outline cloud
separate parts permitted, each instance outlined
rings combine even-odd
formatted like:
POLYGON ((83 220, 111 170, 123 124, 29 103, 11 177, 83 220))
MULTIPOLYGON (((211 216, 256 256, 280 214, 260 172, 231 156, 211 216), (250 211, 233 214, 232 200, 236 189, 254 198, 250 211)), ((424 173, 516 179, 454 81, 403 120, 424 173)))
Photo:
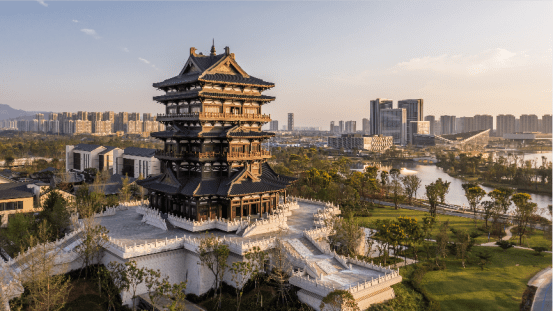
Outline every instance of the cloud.
POLYGON ((77 23, 80 21, 73 19, 72 22, 77 23))
POLYGON ((128 53, 129 52, 130 52, 128 48, 124 47, 122 47, 121 50, 128 53))
POLYGON ((94 29, 81 29, 82 32, 95 38, 95 39, 99 39, 102 38, 98 35, 94 29))
POLYGON ((48 7, 48 4, 43 1, 45 0, 36 0, 38 3, 45 7, 48 7))
POLYGON ((527 60, 530 56, 524 52, 518 53, 499 48, 481 51, 483 52, 473 55, 451 55, 445 54, 438 56, 428 56, 421 58, 414 58, 404 62, 400 62, 391 68, 392 73, 396 73, 408 71, 431 71, 443 73, 476 75, 500 69, 518 67, 527 64, 527 60))
POLYGON ((150 64, 151 63, 147 60, 139 57, 138 59, 146 64, 150 64))

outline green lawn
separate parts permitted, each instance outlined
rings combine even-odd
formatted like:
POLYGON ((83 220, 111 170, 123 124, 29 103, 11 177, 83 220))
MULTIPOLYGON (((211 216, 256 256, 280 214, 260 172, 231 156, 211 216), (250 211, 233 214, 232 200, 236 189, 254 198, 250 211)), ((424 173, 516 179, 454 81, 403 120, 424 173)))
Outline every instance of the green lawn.
MULTIPOLYGON (((552 247, 552 243, 551 239, 545 239, 543 230, 535 230, 531 233, 527 233, 523 238, 522 246, 527 247, 544 247, 551 251, 552 247)), ((513 237, 509 240, 517 244, 515 245, 519 245, 519 238, 516 234, 516 232, 513 227, 513 237)))
MULTIPOLYGON (((360 217, 358 218, 363 226, 371 227, 370 222, 379 219, 394 219, 400 216, 405 216, 415 218, 420 223, 422 223, 422 218, 431 215, 427 212, 399 208, 397 211, 392 207, 376 207, 371 211, 372 215, 371 217, 360 217)), ((438 223, 435 225, 431 234, 434 237, 439 231, 439 227, 441 223, 449 220, 449 227, 459 230, 467 230, 468 232, 477 231, 475 227, 473 219, 455 216, 450 216, 438 214, 437 219, 438 223)), ((487 233, 480 231, 477 232, 483 234, 475 240, 477 244, 488 242, 487 233)), ((477 225, 479 227, 483 226, 483 220, 478 220, 477 225)), ((450 239, 454 240, 454 235, 450 230, 450 239)), ((494 242, 494 236, 489 240, 494 242)))
POLYGON ((518 310, 522 295, 529 279, 539 271, 551 265, 551 253, 543 256, 535 256, 533 251, 510 249, 506 251, 495 247, 473 247, 472 256, 477 252, 489 252, 493 254, 491 261, 483 270, 477 265, 477 258, 473 257, 469 262, 466 269, 462 268, 460 261, 450 256, 446 260, 447 269, 443 271, 430 271, 424 277, 422 284, 432 297, 439 301, 443 311, 469 310, 473 311, 508 310, 518 310))

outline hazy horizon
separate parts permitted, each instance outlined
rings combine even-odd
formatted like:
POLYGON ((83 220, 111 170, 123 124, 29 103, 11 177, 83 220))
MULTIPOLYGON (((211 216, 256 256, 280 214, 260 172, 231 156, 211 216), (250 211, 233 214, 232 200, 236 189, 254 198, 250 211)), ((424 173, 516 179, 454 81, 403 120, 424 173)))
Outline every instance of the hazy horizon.
POLYGON ((287 113, 294 112, 296 126, 317 126, 327 130, 330 121, 357 121, 360 129, 362 118, 369 118, 369 101, 378 98, 393 98, 395 107, 399 99, 424 98, 424 115, 441 115, 472 116, 476 114, 537 114, 551 114, 552 56, 553 2, 208 2, 84 2, 30 1, 26 2, 0 2, 0 49, 1 65, 0 102, 15 109, 49 111, 117 111, 161 113, 163 106, 153 101, 151 97, 160 94, 151 84, 177 75, 188 56, 190 47, 196 47, 199 52, 208 53, 213 37, 218 54, 228 45, 247 74, 275 83, 276 87, 265 93, 278 98, 262 109, 282 126, 287 123, 287 113))

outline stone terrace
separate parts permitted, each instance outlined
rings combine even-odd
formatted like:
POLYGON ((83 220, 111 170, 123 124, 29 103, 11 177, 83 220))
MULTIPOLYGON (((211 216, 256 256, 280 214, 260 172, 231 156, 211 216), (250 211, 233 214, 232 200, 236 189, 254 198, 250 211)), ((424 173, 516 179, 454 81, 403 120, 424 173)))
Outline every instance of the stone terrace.
MULTIPOLYGON (((101 225, 106 227, 109 231, 109 235, 111 239, 128 246, 136 244, 152 243, 157 240, 174 239, 176 236, 180 238, 184 236, 194 238, 198 238, 204 235, 206 232, 190 232, 173 226, 167 221, 167 231, 142 222, 143 215, 136 212, 136 208, 131 207, 127 210, 118 211, 113 215, 99 218, 101 225)), ((288 216, 287 223, 290 229, 283 231, 283 239, 301 238, 303 230, 308 230, 314 228, 314 219, 313 214, 324 207, 320 205, 306 202, 298 202, 300 208, 292 211, 292 215, 288 216)), ((254 240, 262 238, 274 237, 274 233, 254 235, 245 238, 232 232, 225 232, 217 230, 209 230, 208 232, 220 237, 232 238, 238 242, 254 240)))

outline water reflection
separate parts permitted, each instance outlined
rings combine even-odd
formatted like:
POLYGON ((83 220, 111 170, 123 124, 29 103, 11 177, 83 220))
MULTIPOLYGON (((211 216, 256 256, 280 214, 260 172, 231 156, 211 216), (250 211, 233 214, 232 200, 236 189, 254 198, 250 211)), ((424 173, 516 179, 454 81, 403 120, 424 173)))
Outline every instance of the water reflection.
MULTIPOLYGON (((424 197, 425 190, 425 186, 433 182, 439 178, 451 182, 449 192, 446 196, 446 203, 468 207, 469 205, 462 188, 463 181, 457 178, 451 177, 440 168, 434 165, 422 165, 411 161, 408 161, 391 166, 382 165, 381 168, 389 171, 392 168, 400 169, 401 174, 404 175, 416 174, 421 180, 421 186, 417 193, 417 197, 420 198, 424 197)), ((552 197, 548 195, 531 194, 533 202, 537 203, 539 208, 546 208, 548 204, 552 204, 552 197)), ((551 158, 551 153, 539 153, 535 154, 525 154, 524 158, 528 160, 535 158, 539 160, 541 165, 541 156, 546 156, 550 162, 551 158)), ((481 187, 487 192, 491 191, 494 189, 489 187, 481 187)), ((550 218, 548 212, 544 217, 550 218)))

